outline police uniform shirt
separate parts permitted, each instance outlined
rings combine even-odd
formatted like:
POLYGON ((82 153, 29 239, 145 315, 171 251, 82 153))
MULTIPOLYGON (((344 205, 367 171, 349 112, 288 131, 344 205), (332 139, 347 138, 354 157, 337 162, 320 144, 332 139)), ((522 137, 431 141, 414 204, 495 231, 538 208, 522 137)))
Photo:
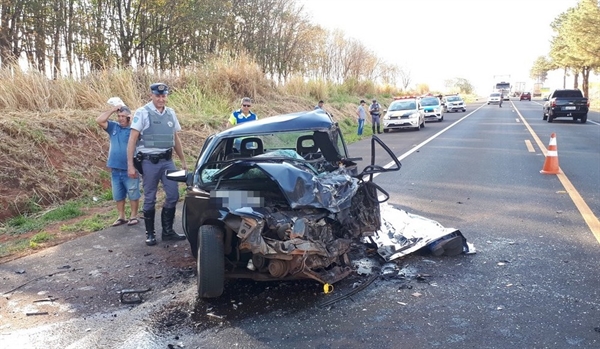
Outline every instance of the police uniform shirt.
MULTIPOLYGON (((181 127, 179 122, 173 109, 166 106, 161 114, 151 102, 142 107, 137 109, 134 115, 132 123, 131 128, 136 130, 143 134, 143 131, 148 128, 150 124, 148 112, 145 107, 147 107, 154 111, 158 114, 163 115, 169 111, 173 117, 174 121, 173 128, 175 133, 181 131, 181 127)), ((165 149, 159 148, 147 148, 142 145, 138 145, 136 149, 136 153, 141 152, 145 154, 161 154, 165 152, 165 149)))

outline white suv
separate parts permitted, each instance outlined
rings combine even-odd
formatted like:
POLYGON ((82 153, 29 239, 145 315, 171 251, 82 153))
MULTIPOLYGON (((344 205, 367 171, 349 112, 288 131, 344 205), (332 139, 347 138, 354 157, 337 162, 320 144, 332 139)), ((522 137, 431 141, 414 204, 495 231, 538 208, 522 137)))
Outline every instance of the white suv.
POLYGON ((434 96, 428 96, 420 98, 420 107, 423 111, 424 115, 424 119, 427 121, 431 120, 440 122, 443 121, 443 112, 444 114, 443 108, 441 102, 439 98, 434 96))
POLYGON ((416 97, 399 97, 390 104, 389 109, 387 109, 383 118, 383 131, 386 133, 393 129, 403 129, 410 128, 418 131, 423 127, 425 127, 425 122, 423 110, 419 108, 419 102, 416 97))
POLYGON ((450 95, 448 96, 444 96, 442 100, 442 104, 444 108, 444 112, 450 112, 459 111, 465 112, 466 110, 466 105, 461 97, 457 95, 450 95))

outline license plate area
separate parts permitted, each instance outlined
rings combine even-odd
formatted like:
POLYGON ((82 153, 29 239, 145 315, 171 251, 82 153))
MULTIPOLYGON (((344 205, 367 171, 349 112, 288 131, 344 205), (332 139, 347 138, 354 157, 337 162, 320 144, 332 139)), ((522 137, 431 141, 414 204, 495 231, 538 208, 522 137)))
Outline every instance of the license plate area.
POLYGON ((577 107, 575 106, 566 106, 565 105, 564 110, 576 110, 577 107))

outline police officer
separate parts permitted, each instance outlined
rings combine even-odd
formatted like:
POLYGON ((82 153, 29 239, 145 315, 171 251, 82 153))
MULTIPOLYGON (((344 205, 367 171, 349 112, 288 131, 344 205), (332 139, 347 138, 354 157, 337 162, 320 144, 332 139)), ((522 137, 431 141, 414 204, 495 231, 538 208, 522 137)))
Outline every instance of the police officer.
POLYGON ((236 125, 244 122, 258 120, 258 116, 249 110, 252 105, 251 99, 248 97, 244 97, 241 101, 241 108, 233 112, 230 116, 229 121, 231 125, 236 125))
POLYGON ((373 99, 371 104, 369 108, 369 112, 372 118, 372 133, 375 134, 376 129, 378 134, 381 134, 380 127, 380 123, 381 107, 379 103, 374 99, 373 99))
POLYGON ((142 183, 144 192, 144 200, 143 209, 146 233, 146 244, 150 246, 156 244, 155 229, 154 230, 156 197, 158 184, 162 183, 166 196, 161 213, 162 233, 162 240, 184 240, 185 236, 176 233, 173 229, 174 218, 179 195, 177 182, 167 179, 165 170, 176 170, 172 157, 173 148, 181 161, 183 170, 187 168, 178 132, 182 129, 173 109, 165 105, 169 91, 167 85, 163 83, 155 83, 150 86, 151 94, 151 101, 142 107, 137 109, 134 115, 131 127, 131 131, 127 149, 128 157, 128 176, 134 179, 137 175, 134 163, 134 155, 141 164, 142 183))

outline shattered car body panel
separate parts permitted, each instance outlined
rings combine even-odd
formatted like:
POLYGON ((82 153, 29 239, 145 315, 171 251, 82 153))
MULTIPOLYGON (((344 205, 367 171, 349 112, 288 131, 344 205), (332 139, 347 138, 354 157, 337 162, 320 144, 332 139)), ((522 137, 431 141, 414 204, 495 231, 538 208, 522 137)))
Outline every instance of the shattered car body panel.
POLYGON ((353 270, 348 255, 352 242, 374 234, 381 225, 378 191, 388 195, 373 182, 362 180, 365 176, 380 172, 397 171, 401 166, 391 150, 374 135, 372 142, 372 164, 359 173, 354 159, 348 157, 347 148, 340 129, 327 113, 320 111, 311 111, 271 117, 238 125, 209 138, 198 158, 195 171, 182 178, 173 180, 186 181, 188 186, 182 216, 184 230, 198 264, 198 291, 201 297, 218 297, 223 289, 221 274, 231 278, 251 278, 257 280, 278 280, 308 278, 327 284, 335 283, 350 274, 353 270), (374 145, 380 143, 397 164, 392 169, 374 166, 374 145), (223 261, 214 257, 213 251, 223 251, 223 261))
POLYGON ((407 255, 423 248, 428 248, 431 253, 435 255, 456 255, 461 253, 470 254, 475 254, 475 249, 472 245, 468 244, 460 231, 456 229, 443 227, 439 222, 395 208, 387 204, 381 205, 382 222, 381 229, 373 236, 368 238, 378 246, 378 254, 387 261, 393 260, 407 255), (447 244, 444 249, 440 249, 440 244, 447 244))

